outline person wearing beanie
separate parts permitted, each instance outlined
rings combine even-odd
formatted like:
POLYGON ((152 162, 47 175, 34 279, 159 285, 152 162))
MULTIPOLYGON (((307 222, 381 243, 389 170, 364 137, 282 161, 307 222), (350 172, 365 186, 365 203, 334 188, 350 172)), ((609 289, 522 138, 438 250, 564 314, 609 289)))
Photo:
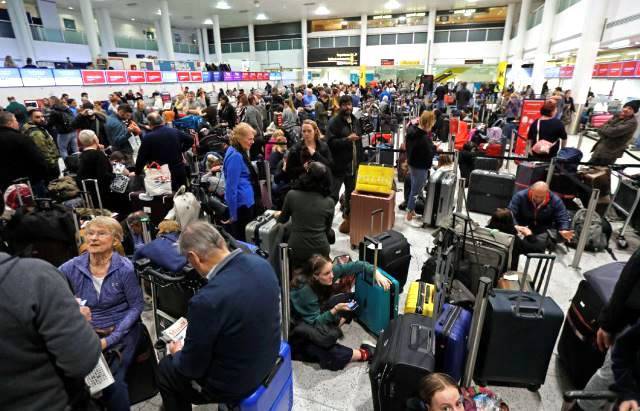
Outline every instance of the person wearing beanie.
POLYGON ((638 105, 634 102, 629 102, 624 105, 622 110, 619 115, 615 116, 598 129, 599 140, 594 146, 592 152, 590 162, 597 163, 604 165, 610 165, 615 163, 617 159, 621 157, 633 139, 634 134, 638 125, 635 115, 638 111, 638 105))

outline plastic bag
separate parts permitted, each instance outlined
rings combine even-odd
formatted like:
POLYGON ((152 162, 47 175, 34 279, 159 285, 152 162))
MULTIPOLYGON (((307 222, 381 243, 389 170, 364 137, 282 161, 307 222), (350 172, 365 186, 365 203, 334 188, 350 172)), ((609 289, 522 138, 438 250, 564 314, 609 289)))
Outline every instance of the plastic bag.
POLYGON ((154 162, 145 167, 145 171, 144 184, 146 193, 151 196, 172 195, 171 182, 171 174, 167 163, 161 166, 154 162))

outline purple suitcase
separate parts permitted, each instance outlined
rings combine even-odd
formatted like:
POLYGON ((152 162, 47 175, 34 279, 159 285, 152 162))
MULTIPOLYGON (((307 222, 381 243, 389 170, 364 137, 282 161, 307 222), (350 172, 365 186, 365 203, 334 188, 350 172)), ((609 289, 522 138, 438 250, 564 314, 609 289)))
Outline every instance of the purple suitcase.
POLYGON ((515 181, 514 194, 524 189, 527 189, 531 185, 539 181, 546 181, 548 170, 548 163, 530 162, 525 161, 518 164, 515 181))
POLYGON ((456 381, 460 381, 462 377, 464 369, 467 351, 467 339, 470 331, 472 318, 471 312, 455 305, 445 304, 436 324, 436 371, 443 372, 449 375, 456 381))

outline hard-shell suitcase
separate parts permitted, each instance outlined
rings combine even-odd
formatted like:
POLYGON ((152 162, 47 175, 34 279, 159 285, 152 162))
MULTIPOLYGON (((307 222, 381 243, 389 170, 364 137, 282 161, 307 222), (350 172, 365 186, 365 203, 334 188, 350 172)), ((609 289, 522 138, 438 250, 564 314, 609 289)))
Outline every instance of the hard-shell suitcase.
POLYGON ((259 179, 261 206, 265 209, 271 209, 273 205, 272 202, 272 196, 271 183, 272 181, 269 163, 270 162, 263 160, 252 161, 252 164, 256 170, 259 179))
MULTIPOLYGON (((359 306, 356 312, 358 320, 364 327, 377 336, 388 326, 390 321, 398 317, 398 302, 400 291, 398 281, 382 269, 379 270, 391 281, 391 286, 388 292, 375 283, 374 276, 369 276, 363 273, 356 277, 355 292, 355 299, 359 306)), ((374 260, 373 264, 375 269, 378 269, 376 254, 380 253, 377 249, 377 241, 369 237, 364 237, 367 244, 366 253, 372 255, 374 260)))
POLYGON ((454 200, 456 188, 456 178, 455 173, 443 170, 433 172, 428 182, 427 194, 423 216, 423 222, 432 227, 440 226, 443 222, 447 220, 452 212, 455 204, 454 200))
POLYGON ((274 215, 275 211, 268 210, 248 224, 245 229, 245 238, 247 242, 255 245, 269 254, 269 256, 275 255, 274 253, 279 241, 279 235, 281 231, 274 215))
POLYGON ((548 163, 532 162, 522 162, 517 166, 514 193, 528 188, 536 182, 546 180, 548 169, 548 163))
POLYGON ((555 256, 544 254, 528 254, 524 274, 528 274, 531 259, 537 259, 537 268, 533 280, 538 286, 535 292, 522 292, 523 282, 519 291, 495 290, 489 296, 474 376, 475 381, 481 385, 499 385, 522 386, 535 391, 545 382, 548 367, 564 316, 561 309, 554 300, 546 295, 555 256), (543 284, 544 288, 542 294, 538 293, 543 284))
MULTIPOLYGON (((411 258, 411 254, 410 245, 403 234, 393 229, 372 237, 380 243, 379 247, 377 266, 389 274, 398 281, 401 293, 407 279, 411 258)), ((373 253, 365 253, 365 243, 361 242, 359 246, 359 259, 373 264, 373 253)))
POLYGON ((456 305, 444 304, 443 312, 439 315, 435 326, 436 336, 436 371, 445 373, 452 377, 455 381, 459 381, 462 377, 467 353, 467 340, 470 332, 472 315, 470 311, 456 305))
POLYGON ((436 288, 434 284, 418 281, 410 283, 409 289, 405 303, 404 314, 411 313, 419 314, 428 317, 433 317, 434 311, 434 306, 436 295, 436 288))
POLYGON ((584 273, 586 279, 581 281, 569 307, 558 344, 558 350, 559 358, 564 369, 576 387, 582 389, 596 371, 603 364, 605 354, 597 348, 595 339, 598 326, 598 317, 602 309, 609 300, 618 279, 625 264, 621 262, 613 262, 584 273))
POLYGON ((143 191, 136 192, 129 193, 129 199, 131 203, 131 211, 143 211, 148 214, 153 225, 157 227, 162 221, 173 207, 173 195, 167 195, 150 197, 143 191))
POLYGON ((393 228, 395 221, 395 191, 386 196, 382 195, 369 194, 354 191, 351 196, 350 229, 349 233, 351 245, 354 247, 360 243, 366 235, 377 235, 393 228), (374 214, 382 213, 380 221, 374 221, 374 214))
POLYGON ((435 367, 435 340, 434 319, 415 314, 405 314, 392 321, 378 338, 376 355, 372 363, 369 371, 374 409, 376 411, 395 411, 405 409, 407 399, 418 396, 418 384, 422 377, 434 371, 435 367))
POLYGON ((484 170, 496 172, 500 167, 500 160, 496 158, 482 157, 474 157, 474 170, 484 170))
POLYGON ((507 207, 513 195, 515 178, 512 174, 501 174, 484 170, 475 170, 471 172, 467 200, 467 206, 468 210, 487 214, 491 214, 498 208, 503 208, 507 207))

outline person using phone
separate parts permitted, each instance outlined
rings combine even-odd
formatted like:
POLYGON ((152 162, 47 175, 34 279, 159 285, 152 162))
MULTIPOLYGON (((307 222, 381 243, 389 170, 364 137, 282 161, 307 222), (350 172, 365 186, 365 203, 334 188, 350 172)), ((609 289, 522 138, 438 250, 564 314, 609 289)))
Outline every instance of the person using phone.
POLYGON ((392 283, 379 271, 374 272, 374 266, 364 261, 349 262, 341 265, 335 265, 325 256, 316 254, 309 259, 306 267, 293 279, 290 297, 294 324, 290 338, 293 356, 298 360, 318 363, 321 368, 335 371, 343 369, 348 363, 370 361, 375 352, 375 344, 366 341, 358 348, 350 348, 336 342, 342 335, 340 327, 345 324, 353 309, 358 309, 349 295, 344 301, 332 305, 333 284, 343 276, 364 274, 372 275, 378 285, 388 291, 392 283))

